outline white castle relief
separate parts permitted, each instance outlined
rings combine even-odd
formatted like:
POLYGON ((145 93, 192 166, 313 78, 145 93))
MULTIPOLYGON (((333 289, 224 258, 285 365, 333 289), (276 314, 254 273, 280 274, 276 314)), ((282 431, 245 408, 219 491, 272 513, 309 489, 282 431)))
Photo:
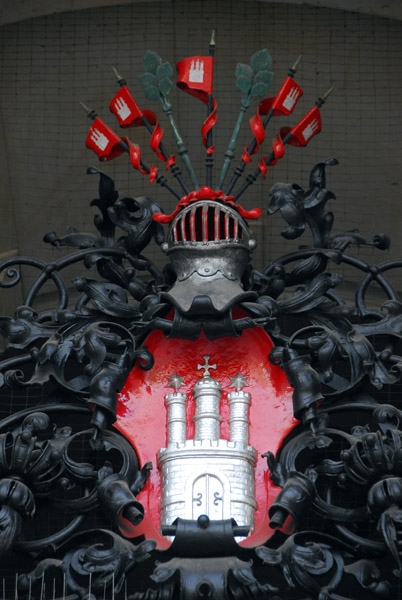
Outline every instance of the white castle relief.
POLYGON ((230 380, 235 390, 227 394, 230 410, 230 440, 220 439, 220 403, 222 395, 221 385, 209 375, 209 369, 216 369, 216 365, 209 365, 209 357, 204 357, 205 365, 198 365, 198 369, 204 369, 203 377, 194 385, 192 391, 196 406, 194 419, 195 431, 194 439, 186 439, 186 415, 187 395, 178 391, 184 379, 176 374, 168 378, 175 391, 166 395, 168 448, 160 448, 158 455, 158 465, 162 478, 161 526, 171 525, 176 518, 197 519, 202 513, 215 520, 234 518, 239 526, 249 527, 250 531, 254 528, 254 516, 256 507, 254 470, 257 456, 256 450, 249 445, 249 423, 248 414, 251 395, 240 390, 246 385, 246 378, 239 373, 230 380))
POLYGON ((196 61, 192 61, 191 64, 189 72, 189 81, 191 82, 195 82, 202 83, 204 78, 204 61, 197 59, 196 61))

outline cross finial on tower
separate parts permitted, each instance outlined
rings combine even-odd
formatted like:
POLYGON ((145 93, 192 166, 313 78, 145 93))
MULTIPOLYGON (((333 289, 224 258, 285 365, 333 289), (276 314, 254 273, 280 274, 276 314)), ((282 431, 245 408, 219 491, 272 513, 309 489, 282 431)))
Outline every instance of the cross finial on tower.
POLYGON ((209 370, 211 369, 215 369, 216 371, 217 366, 216 364, 212 365, 209 364, 209 362, 210 356, 204 356, 203 358, 205 362, 205 364, 204 365, 198 364, 197 367, 198 370, 204 369, 203 377, 205 377, 209 376, 209 370))

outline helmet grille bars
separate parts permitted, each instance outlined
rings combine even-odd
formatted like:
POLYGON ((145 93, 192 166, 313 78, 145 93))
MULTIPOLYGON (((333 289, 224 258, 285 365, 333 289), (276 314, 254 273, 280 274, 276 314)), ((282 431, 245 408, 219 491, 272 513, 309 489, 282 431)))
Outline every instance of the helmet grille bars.
POLYGON ((245 236, 245 227, 240 217, 234 212, 215 202, 204 202, 193 205, 180 212, 171 225, 170 238, 170 242, 174 244, 179 244, 187 242, 205 242, 236 241, 243 240, 245 236))

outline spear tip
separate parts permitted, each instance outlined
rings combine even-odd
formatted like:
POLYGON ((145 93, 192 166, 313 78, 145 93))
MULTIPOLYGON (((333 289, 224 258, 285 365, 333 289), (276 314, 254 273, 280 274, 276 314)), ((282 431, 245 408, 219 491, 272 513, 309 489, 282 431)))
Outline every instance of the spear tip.
POLYGON ((86 116, 90 118, 94 121, 97 116, 95 110, 90 108, 81 101, 79 101, 80 104, 86 113, 88 115, 86 116))
POLYGON ((89 114, 91 111, 91 109, 81 101, 79 101, 79 103, 87 114, 89 114))
POLYGON ((210 45, 215 45, 215 29, 213 29, 211 35, 210 45))
POLYGON ((323 100, 325 101, 332 92, 334 90, 334 86, 331 86, 324 94, 322 97, 323 100))
POLYGON ((292 71, 296 72, 302 57, 302 55, 299 55, 292 68, 292 71))
POLYGON ((113 65, 112 67, 113 71, 118 81, 123 79, 121 75, 120 75, 117 70, 113 65))

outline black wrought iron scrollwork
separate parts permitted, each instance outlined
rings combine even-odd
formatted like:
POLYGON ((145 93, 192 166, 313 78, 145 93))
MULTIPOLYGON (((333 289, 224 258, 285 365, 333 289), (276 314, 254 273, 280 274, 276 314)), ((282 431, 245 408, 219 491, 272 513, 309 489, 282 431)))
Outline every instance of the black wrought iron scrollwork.
POLYGON ((51 559, 43 559, 32 572, 20 576, 18 582, 18 589, 20 593, 41 593, 44 578, 50 573, 63 577, 63 598, 80 599, 95 597, 113 586, 117 595, 125 582, 125 574, 135 566, 148 558, 155 545, 152 541, 148 540, 135 545, 112 532, 107 530, 96 530, 72 536, 63 550, 65 551, 63 560, 51 559))
MULTIPOLYGON (((287 225, 282 235, 287 239, 298 239, 309 227, 314 243, 274 260, 260 272, 245 260, 240 291, 223 307, 209 298, 195 299, 199 312, 181 309, 182 297, 170 293, 178 278, 171 264, 162 272, 142 253, 152 239, 161 245, 164 233, 152 216, 161 209, 151 198, 120 198, 111 177, 93 168, 89 172, 99 175, 99 198, 91 202, 101 213, 95 217, 96 234, 73 231, 60 238, 55 231, 45 235, 45 242, 74 251, 49 264, 29 258, 9 258, 0 265, 6 276, 0 287, 8 288, 19 283, 19 266, 32 267, 38 276, 12 317, 0 317, 0 333, 8 339, 10 352, 0 363, 0 382, 4 395, 39 388, 46 391, 43 401, 0 420, 0 552, 3 558, 16 551, 36 560, 36 566, 19 572, 18 593, 37 599, 47 580, 56 580, 58 598, 101 598, 113 588, 117 598, 128 583, 130 600, 156 600, 204 598, 354 600, 390 597, 399 587, 402 574, 402 415, 399 404, 402 365, 402 305, 387 275, 402 266, 402 261, 393 260, 374 266, 349 253, 354 246, 367 245, 382 251, 389 247, 388 237, 381 233, 368 240, 356 230, 333 234, 334 216, 324 208, 334 194, 326 189, 326 168, 338 162, 330 158, 313 167, 307 191, 297 184, 276 184, 271 191, 267 213, 280 213, 287 225), (169 552, 156 551, 152 540, 124 540, 119 526, 122 518, 138 525, 146 509, 136 498, 148 478, 151 464, 140 465, 133 447, 111 427, 116 417, 117 396, 134 364, 150 370, 154 360, 146 345, 147 334, 158 328, 168 337, 196 339, 202 330, 209 339, 239 335, 249 327, 264 327, 275 344, 268 359, 284 368, 293 389, 294 416, 301 422, 286 440, 275 457, 266 441, 267 470, 279 493, 269 507, 270 526, 276 533, 263 545, 251 549, 235 543, 234 536, 248 535, 231 520, 211 522, 203 515, 196 521, 179 521, 166 532, 176 538, 169 552), (348 305, 340 294, 340 266, 347 265, 361 274, 354 305, 348 305), (41 513, 69 515, 53 530, 39 537, 26 526, 41 513), (34 305, 43 285, 50 280, 55 285, 55 309, 38 312, 34 305), (74 281, 78 299, 71 305, 62 270, 72 265, 83 266, 74 281), (384 293, 384 305, 373 308, 367 299, 370 284, 375 281, 384 293)), ((214 504, 223 499, 215 493, 214 504)))

